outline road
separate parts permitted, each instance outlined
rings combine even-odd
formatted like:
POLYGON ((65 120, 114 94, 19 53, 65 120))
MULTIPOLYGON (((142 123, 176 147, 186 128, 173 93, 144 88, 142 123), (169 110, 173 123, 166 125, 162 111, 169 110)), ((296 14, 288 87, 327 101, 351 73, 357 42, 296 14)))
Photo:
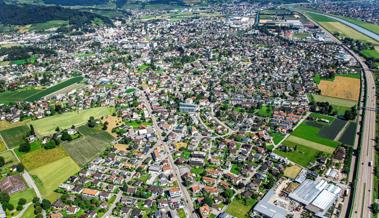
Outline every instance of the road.
POLYGON ((187 190, 183 185, 183 182, 178 168, 175 164, 173 159, 168 145, 162 139, 162 131, 158 124, 151 108, 150 102, 148 100, 146 95, 143 91, 139 91, 143 94, 141 94, 141 99, 146 107, 151 117, 158 141, 156 143, 162 145, 164 150, 168 157, 169 164, 178 182, 178 185, 184 197, 186 206, 185 208, 188 209, 187 217, 191 217, 191 218, 195 217, 193 213, 194 213, 194 208, 193 204, 192 199, 187 190))
MULTIPOLYGON (((356 218, 369 218, 373 215, 370 209, 370 205, 372 204, 372 196, 374 173, 375 138, 376 136, 376 110, 371 110, 372 108, 376 108, 376 97, 375 80, 373 74, 365 63, 364 59, 346 46, 342 44, 339 40, 326 30, 320 26, 320 28, 330 36, 335 42, 339 44, 356 59, 363 69, 362 78, 366 79, 366 84, 362 81, 361 93, 361 106, 359 109, 359 113, 357 129, 361 137, 361 141, 358 141, 358 136, 356 139, 354 149, 360 149, 358 158, 353 155, 351 166, 351 171, 349 175, 349 181, 354 183, 353 179, 357 179, 354 191, 354 199, 352 199, 351 217, 356 218), (356 178, 353 178, 354 172, 354 168, 356 161, 359 161, 357 168, 356 178), (360 121, 363 121, 363 127, 361 132, 359 132, 361 128, 360 121), (366 106, 362 105, 364 103, 364 99, 366 99, 366 106), (371 161, 371 166, 368 165, 371 161)), ((341 212, 340 217, 349 217, 347 213, 349 205, 346 201, 341 212)), ((344 200, 347 201, 348 197, 344 200)))

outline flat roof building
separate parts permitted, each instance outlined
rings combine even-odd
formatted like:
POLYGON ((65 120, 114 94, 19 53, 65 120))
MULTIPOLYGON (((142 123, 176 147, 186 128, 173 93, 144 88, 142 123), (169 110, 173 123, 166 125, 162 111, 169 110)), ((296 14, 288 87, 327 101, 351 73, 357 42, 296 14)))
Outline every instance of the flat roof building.
POLYGON ((264 198, 261 199, 254 208, 254 211, 266 217, 277 218, 285 218, 288 213, 288 211, 284 208, 280 207, 272 202, 272 198, 274 197, 275 193, 276 192, 272 189, 270 189, 264 197, 264 198))

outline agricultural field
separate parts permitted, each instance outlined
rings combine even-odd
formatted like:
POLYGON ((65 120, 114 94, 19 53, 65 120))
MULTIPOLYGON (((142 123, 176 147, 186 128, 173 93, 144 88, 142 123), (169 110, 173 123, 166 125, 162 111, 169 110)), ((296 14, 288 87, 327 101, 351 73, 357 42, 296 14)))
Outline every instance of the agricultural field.
POLYGON ((83 79, 83 77, 75 77, 50 87, 26 98, 25 101, 31 102, 36 101, 48 95, 58 91, 71 85, 77 83, 81 82, 83 79))
POLYGON ((379 34, 379 25, 374 24, 365 22, 358 19, 350 18, 341 16, 337 16, 340 18, 350 22, 368 30, 377 34, 379 34))
POLYGON ((347 123, 347 121, 339 119, 337 119, 330 125, 325 127, 320 130, 319 135, 325 138, 331 139, 332 140, 336 140, 336 138, 340 132, 344 127, 347 123))
POLYGON ((69 157, 65 157, 58 160, 49 163, 37 168, 32 169, 30 172, 43 196, 51 201, 55 201, 57 196, 54 192, 59 186, 61 184, 71 176, 77 173, 81 168, 69 157))
POLYGON ((4 130, 0 131, 0 135, 1 135, 4 141, 9 148, 12 148, 16 147, 25 142, 25 137, 26 137, 30 130, 28 126, 24 125, 22 126, 20 126, 9 129, 4 130))
POLYGON ((31 96, 36 94, 41 91, 41 90, 33 88, 27 88, 23 89, 12 91, 1 92, 0 95, 0 104, 5 104, 14 103, 19 101, 23 101, 27 98, 31 96))
POLYGON ((117 137, 117 134, 114 132, 112 132, 112 128, 113 129, 118 126, 118 125, 122 123, 122 119, 120 117, 112 116, 106 116, 105 118, 104 116, 102 121, 105 122, 105 121, 108 122, 108 127, 106 131, 114 137, 117 137))
POLYGON ((46 30, 58 28, 63 26, 67 26, 68 25, 68 21, 60 20, 53 20, 42 23, 37 23, 33 24, 29 27, 29 31, 37 32, 46 31, 46 30))
POLYGON ((320 153, 322 153, 318 150, 314 149, 310 147, 299 144, 298 144, 287 140, 282 144, 290 148, 294 148, 294 151, 289 152, 285 152, 275 148, 274 153, 287 158, 291 161, 300 165, 301 166, 305 167, 310 163, 315 161, 320 153))
POLYGON ((317 102, 327 102, 332 105, 334 106, 338 106, 346 108, 350 108, 356 105, 357 104, 356 101, 331 97, 319 95, 312 95, 314 101, 317 102))
POLYGON ((316 150, 326 153, 331 154, 334 152, 335 148, 318 143, 314 142, 301 138, 294 136, 289 136, 286 141, 296 144, 300 144, 304 146, 309 147, 316 150))
POLYGON ((354 101, 358 101, 360 93, 360 80, 355 78, 336 76, 334 80, 332 81, 325 80, 321 80, 319 85, 318 86, 321 91, 321 95, 326 96, 338 98, 351 100, 354 101))
POLYGON ((346 128, 344 132, 339 140, 341 143, 349 145, 353 145, 354 143, 356 133, 356 129, 357 125, 356 123, 350 122, 346 128))
POLYGON ((136 128, 137 129, 141 127, 142 126, 151 126, 152 124, 152 122, 150 121, 142 122, 144 121, 133 121, 129 120, 131 121, 125 121, 125 124, 133 128, 136 128))
POLYGON ((47 149, 41 148, 30 152, 25 154, 20 157, 21 161, 28 170, 32 170, 43 166, 61 159, 67 157, 68 155, 62 146, 51 149, 47 149))
POLYGON ((19 162, 12 152, 12 151, 7 150, 9 151, 7 151, 1 152, 0 155, 1 156, 4 158, 5 162, 5 167, 10 167, 18 163, 19 162))
POLYGON ((62 143, 65 149, 70 155, 75 162, 79 165, 83 165, 91 161, 108 147, 109 147, 113 139, 113 137, 108 133, 102 130, 98 130, 90 128, 86 126, 79 127, 79 132, 83 135, 80 139, 74 140, 70 142, 66 142, 62 143))
POLYGON ((362 55, 366 58, 371 58, 377 60, 379 60, 379 51, 375 50, 363 50, 359 53, 362 55))
POLYGON ((112 114, 114 112, 114 108, 106 107, 99 107, 97 108, 93 108, 84 110, 77 112, 69 112, 61 114, 48 117, 30 122, 34 127, 37 133, 37 134, 45 136, 46 135, 50 135, 54 133, 57 126, 61 129, 65 129, 71 127, 72 125, 79 126, 85 124, 91 116, 98 118, 108 115, 112 114))
POLYGON ((295 179, 300 172, 301 171, 301 167, 300 167, 296 165, 292 165, 294 166, 287 167, 284 171, 284 176, 289 177, 287 178, 295 179))
POLYGON ((249 200, 245 204, 243 200, 236 199, 235 198, 227 208, 225 212, 237 218, 245 218, 249 217, 248 214, 251 209, 252 209, 256 202, 256 200, 255 199, 249 200))
POLYGON ((325 145, 334 148, 338 146, 340 144, 337 142, 323 137, 319 134, 322 128, 326 126, 328 126, 328 124, 319 122, 306 120, 297 127, 291 135, 294 136, 311 141, 316 143, 325 145))

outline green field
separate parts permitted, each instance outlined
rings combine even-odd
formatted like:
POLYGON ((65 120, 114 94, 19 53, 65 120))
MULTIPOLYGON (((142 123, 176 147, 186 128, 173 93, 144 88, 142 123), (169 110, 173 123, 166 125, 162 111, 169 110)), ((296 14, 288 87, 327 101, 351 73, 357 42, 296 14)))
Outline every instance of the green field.
POLYGON ((368 58, 372 58, 376 60, 379 60, 379 52, 375 50, 363 50, 359 53, 361 54, 365 57, 368 58))
POLYGON ((379 25, 374 24, 365 22, 360 20, 346 17, 341 16, 337 16, 340 17, 342 19, 346 20, 361 27, 366 29, 377 34, 379 34, 379 25))
POLYGON ((22 192, 18 192, 14 194, 10 195, 10 203, 14 205, 15 207, 18 203, 19 199, 23 198, 27 200, 27 202, 31 202, 32 200, 36 195, 33 189, 31 188, 29 188, 22 192))
POLYGON ((137 129, 141 127, 142 126, 151 126, 152 124, 152 122, 150 121, 144 121, 146 122, 138 121, 134 121, 128 120, 130 121, 125 121, 125 124, 133 128, 137 128, 137 129))
POLYGON ((12 152, 12 151, 7 150, 9 151, 7 151, 1 152, 0 155, 1 156, 4 158, 5 162, 5 167, 9 167, 14 165, 18 163, 18 160, 17 159, 12 152))
POLYGON ((277 144, 286 136, 280 133, 274 132, 276 133, 272 133, 270 134, 273 139, 274 144, 277 144))
POLYGON ((233 216, 234 217, 241 218, 245 218, 249 217, 249 212, 255 204, 256 202, 256 200, 248 200, 245 205, 244 200, 234 199, 231 203, 227 208, 225 212, 233 216))
POLYGON ((0 104, 5 104, 14 103, 19 101, 23 101, 27 98, 31 96, 36 94, 36 93, 40 92, 40 90, 32 88, 26 88, 24 89, 23 89, 12 91, 1 92, 0 95, 0 104))
POLYGON ((322 119, 327 120, 331 123, 337 119, 331 116, 326 115, 317 113, 312 113, 311 112, 310 117, 317 119, 322 119))
POLYGON ((113 138, 110 134, 106 132, 101 130, 97 130, 90 128, 86 126, 79 127, 79 131, 83 136, 79 139, 68 142, 63 143, 64 148, 70 155, 75 162, 80 165, 83 165, 91 161, 107 148, 112 142, 113 138))
POLYGON ((53 191, 58 188, 60 184, 61 184, 71 176, 77 173, 81 168, 69 157, 65 157, 53 162, 34 169, 29 172, 35 179, 36 183, 42 194, 44 198, 48 198, 49 200, 53 201, 56 195, 53 191))
POLYGON ((357 103, 355 101, 343 99, 331 97, 319 95, 312 95, 314 100, 314 101, 319 102, 329 102, 329 104, 334 105, 346 107, 348 107, 350 108, 356 105, 357 103))
POLYGON ((258 112, 258 116, 267 117, 271 117, 273 113, 272 107, 271 106, 263 105, 262 105, 258 112))
POLYGON ((301 138, 294 136, 289 136, 286 140, 292 143, 296 144, 300 144, 313 149, 324 152, 330 154, 331 154, 334 152, 335 148, 331 147, 321 144, 317 143, 301 138))
POLYGON ((311 121, 305 121, 299 125, 294 131, 291 135, 308 140, 314 142, 328 146, 335 148, 336 147, 339 145, 339 142, 334 141, 320 136, 319 133, 321 129, 315 126, 312 126, 307 123, 311 121))
POLYGON ((63 158, 67 157, 68 155, 64 149, 63 147, 57 147, 53 149, 47 149, 41 148, 30 152, 25 154, 20 157, 21 161, 28 170, 32 170, 63 158))
POLYGON ((30 130, 28 126, 24 125, 22 126, 20 126, 9 129, 4 130, 0 131, 0 134, 3 138, 5 142, 9 148, 13 148, 18 146, 24 142, 25 142, 25 138, 29 132, 30 130))
POLYGON ((62 26, 66 26, 68 25, 68 21, 60 20, 53 20, 42 23, 38 23, 34 24, 31 25, 29 30, 38 32, 47 30, 53 28, 58 28, 62 26))
POLYGON ((21 217, 22 218, 28 218, 36 216, 34 214, 34 209, 33 205, 30 205, 28 208, 21 217))
POLYGON ((77 112, 69 112, 57 115, 51 116, 46 118, 33 121, 31 123, 34 127, 37 133, 37 134, 45 136, 46 135, 50 135, 54 133, 57 126, 61 129, 65 129, 71 127, 72 125, 79 126, 85 124, 91 116, 96 117, 94 118, 99 118, 103 116, 110 115, 114 112, 114 108, 106 107, 99 107, 97 108, 93 108, 84 110, 77 112))
POLYGON ((278 149, 275 149, 274 152, 275 153, 281 156, 285 157, 294 162, 304 167, 305 167, 310 163, 315 161, 317 157, 321 152, 318 150, 314 149, 310 147, 299 144, 286 140, 286 141, 282 144, 291 148, 296 148, 297 149, 291 152, 284 152, 278 149))
POLYGON ((48 95, 60 90, 69 86, 73 84, 81 82, 83 79, 83 77, 82 77, 78 76, 80 77, 75 77, 50 87, 35 94, 25 99, 25 101, 31 102, 36 101, 48 95))
POLYGON ((334 22, 337 21, 333 19, 322 15, 310 12, 306 12, 305 14, 314 21, 317 22, 334 22))
POLYGON ((31 58, 17 60, 13 60, 12 59, 11 64, 20 65, 28 64, 32 64, 36 63, 37 58, 34 56, 29 57, 31 58))

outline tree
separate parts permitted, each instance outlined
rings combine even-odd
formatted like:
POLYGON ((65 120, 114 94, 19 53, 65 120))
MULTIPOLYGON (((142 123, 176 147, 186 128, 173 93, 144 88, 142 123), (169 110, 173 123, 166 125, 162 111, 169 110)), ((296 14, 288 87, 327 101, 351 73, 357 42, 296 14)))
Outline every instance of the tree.
POLYGON ((60 131, 60 128, 58 127, 56 127, 55 131, 58 132, 60 131))
POLYGON ((30 125, 30 135, 35 135, 35 130, 33 126, 34 125, 30 125))
POLYGON ((16 209, 17 211, 21 211, 23 208, 23 206, 21 205, 17 205, 16 209))
POLYGON ((14 209, 14 205, 9 203, 8 204, 7 202, 6 207, 9 211, 13 211, 14 209))
POLYGON ((104 121, 103 128, 101 129, 106 130, 107 130, 108 126, 108 122, 106 121, 105 123, 104 121))
POLYGON ((374 203, 371 205, 372 211, 376 214, 378 214, 379 212, 379 204, 378 203, 374 203))
POLYGON ((19 148, 20 153, 21 152, 25 152, 25 153, 30 151, 31 149, 31 147, 29 143, 27 142, 22 144, 21 144, 19 148))
POLYGON ((212 207, 213 203, 213 199, 208 196, 205 196, 204 201, 208 206, 212 207))
POLYGON ((25 167, 24 166, 22 163, 20 163, 16 165, 16 168, 17 172, 23 172, 25 167))
POLYGON ((9 202, 10 198, 10 197, 7 193, 3 192, 0 192, 0 202, 1 204, 5 204, 9 202))
POLYGON ((36 204, 40 202, 40 199, 38 197, 34 197, 32 201, 34 205, 35 204, 36 204))
POLYGON ((41 203, 41 207, 45 210, 51 209, 50 208, 51 206, 51 202, 49 200, 45 199, 43 199, 41 203))
POLYGON ((88 121, 88 126, 92 128, 96 126, 96 121, 92 115, 88 121))
POLYGON ((25 205, 27 201, 25 200, 27 199, 21 198, 20 198, 18 202, 18 205, 25 205))
POLYGON ((3 167, 5 164, 5 160, 3 156, 0 156, 0 167, 3 167))
POLYGON ((72 139, 72 138, 68 133, 66 130, 62 132, 62 135, 61 140, 66 141, 71 141, 72 139))

